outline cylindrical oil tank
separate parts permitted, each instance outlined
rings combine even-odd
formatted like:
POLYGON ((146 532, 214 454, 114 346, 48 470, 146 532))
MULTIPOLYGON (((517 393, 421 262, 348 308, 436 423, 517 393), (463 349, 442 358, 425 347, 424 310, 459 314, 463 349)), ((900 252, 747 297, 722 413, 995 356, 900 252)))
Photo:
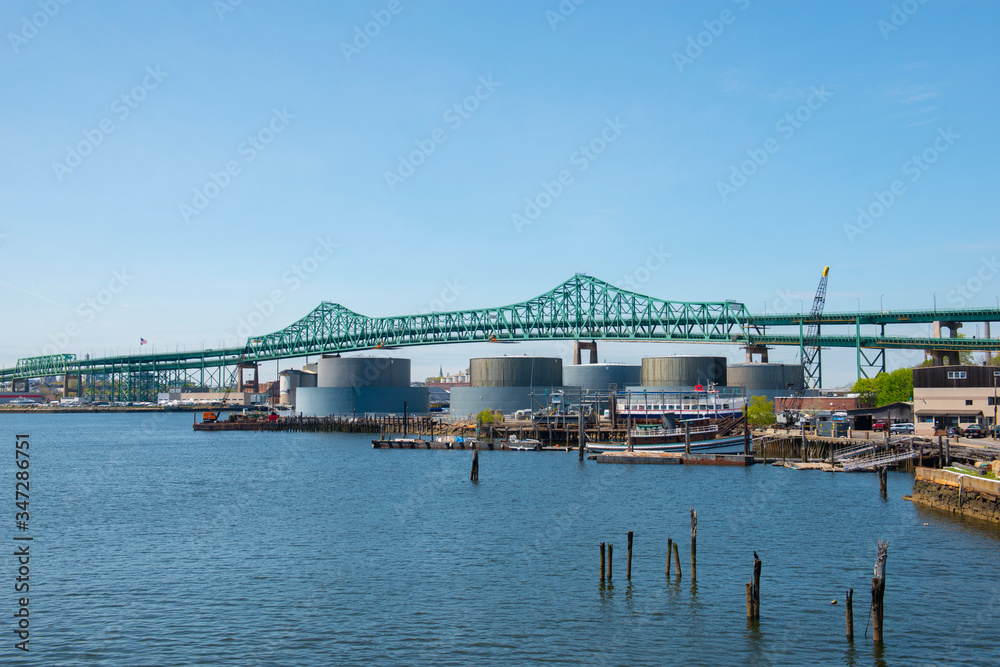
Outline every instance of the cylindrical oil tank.
POLYGON ((317 387, 410 387, 410 359, 379 357, 323 357, 318 362, 318 370, 317 387))
POLYGON ((594 364, 568 365, 563 367, 563 381, 566 386, 580 387, 585 390, 596 391, 606 391, 614 384, 619 391, 628 386, 635 386, 641 382, 641 365, 635 365, 598 363, 594 364))
POLYGON ((725 357, 696 356, 692 355, 678 355, 674 356, 643 358, 641 369, 641 385, 649 387, 690 387, 701 385, 707 388, 710 383, 723 386, 727 385, 727 363, 725 357))
POLYGON ((798 364, 766 363, 740 363, 727 366, 728 386, 743 387, 748 395, 755 395, 759 393, 767 393, 791 391, 798 387, 802 386, 804 379, 803 367, 798 364))
POLYGON ((563 385, 563 367, 561 358, 525 357, 500 357, 474 358, 470 360, 471 387, 546 387, 563 385))
POLYGON ((295 390, 300 386, 300 378, 303 373, 297 370, 284 370, 279 375, 279 403, 282 405, 289 405, 294 403, 295 390))

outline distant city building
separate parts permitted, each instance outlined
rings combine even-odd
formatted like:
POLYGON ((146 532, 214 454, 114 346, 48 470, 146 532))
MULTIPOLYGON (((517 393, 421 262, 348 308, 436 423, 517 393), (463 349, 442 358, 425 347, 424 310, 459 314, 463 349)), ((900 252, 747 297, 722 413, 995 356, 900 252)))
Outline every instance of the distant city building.
POLYGON ((453 387, 469 387, 471 383, 470 369, 468 368, 461 372, 453 374, 443 374, 436 378, 427 378, 426 386, 449 390, 453 387))

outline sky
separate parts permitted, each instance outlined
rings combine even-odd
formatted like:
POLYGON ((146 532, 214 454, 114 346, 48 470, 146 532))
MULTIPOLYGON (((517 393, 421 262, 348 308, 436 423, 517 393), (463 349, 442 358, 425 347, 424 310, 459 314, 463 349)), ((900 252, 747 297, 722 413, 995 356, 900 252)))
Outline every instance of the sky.
MULTIPOLYGON (((611 2, 606 0, 275 2, 259 0, 176 0, 155 3, 9 0, 0 7, 0 202, 0 366, 53 351, 95 356, 132 351, 190 350, 234 345, 289 325, 326 300, 373 317, 496 306, 527 300, 582 272, 647 295, 678 301, 740 300, 753 312, 808 309, 824 266, 831 266, 827 311, 1000 306, 996 124, 1000 6, 989 2, 926 0, 611 2)), ((571 356, 568 344, 541 342, 514 346, 452 345, 394 351, 413 360, 413 379, 467 367, 469 357, 514 354, 571 356)), ((745 358, 738 347, 602 342, 600 361, 637 363, 642 357, 686 353, 745 358)), ((854 350, 824 352, 824 385, 852 384, 856 376, 854 350)), ((920 351, 889 353, 889 368, 920 363, 920 351)), ((797 349, 772 350, 771 360, 795 362, 797 349)), ((925 325, 889 333, 927 335, 925 325)), ((265 378, 293 363, 266 365, 265 378)))

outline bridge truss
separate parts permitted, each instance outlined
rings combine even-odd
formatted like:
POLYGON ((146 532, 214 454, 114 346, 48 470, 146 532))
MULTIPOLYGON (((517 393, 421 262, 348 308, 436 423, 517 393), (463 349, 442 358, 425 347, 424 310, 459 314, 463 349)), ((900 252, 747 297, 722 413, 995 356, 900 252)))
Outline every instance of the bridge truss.
POLYGON ((1000 350, 1000 339, 886 337, 884 325, 938 321, 1000 321, 1000 309, 812 314, 750 314, 744 304, 735 301, 703 302, 669 301, 627 291, 593 277, 579 274, 550 291, 524 302, 493 308, 388 317, 367 317, 336 303, 324 302, 300 320, 276 332, 248 339, 244 347, 211 350, 80 359, 70 353, 20 359, 14 368, 0 369, 0 383, 16 384, 31 378, 54 376, 80 376, 84 393, 94 400, 155 401, 155 393, 186 386, 219 389, 238 386, 238 365, 334 353, 426 345, 481 342, 520 342, 540 340, 597 340, 787 346, 856 348, 859 378, 880 364, 885 369, 885 349, 949 350, 1000 350), (847 325, 853 330, 844 335, 806 333, 810 324, 847 325), (862 335, 861 326, 880 326, 880 333, 862 335), (775 334, 773 327, 795 327, 791 333, 775 334))

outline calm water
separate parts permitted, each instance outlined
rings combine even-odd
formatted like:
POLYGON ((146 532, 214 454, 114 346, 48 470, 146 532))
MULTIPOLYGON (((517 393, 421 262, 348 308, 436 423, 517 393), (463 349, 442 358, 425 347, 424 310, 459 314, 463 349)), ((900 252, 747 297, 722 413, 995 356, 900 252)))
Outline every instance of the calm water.
MULTIPOLYGON (((799 472, 759 465, 748 469, 671 466, 608 466, 578 462, 575 454, 482 452, 479 484, 468 481, 471 452, 373 451, 366 436, 330 434, 193 433, 189 415, 0 415, 0 498, 13 498, 14 432, 31 433, 31 656, 13 650, 13 585, 0 584, 0 614, 5 620, 0 665, 324 665, 337 664, 848 665, 1000 665, 996 628, 1000 619, 1000 529, 916 508, 899 498, 913 488, 909 474, 889 474, 889 501, 880 500, 875 475, 799 472), (863 638, 877 541, 889 539, 884 653, 863 638), (761 622, 747 627, 744 583, 749 580, 754 549, 763 560, 761 622), (615 543, 614 586, 600 587, 598 572, 600 541, 615 543), (689 580, 689 505, 699 511, 698 580, 689 580), (681 539, 682 579, 665 579, 666 537, 681 539), (856 641, 844 640, 844 592, 855 588, 856 641), (625 579, 626 531, 635 531, 632 583, 625 579)), ((3 539, 12 545, 13 500, 3 502, 3 539)), ((0 580, 13 582, 15 563, 0 558, 0 580)))

